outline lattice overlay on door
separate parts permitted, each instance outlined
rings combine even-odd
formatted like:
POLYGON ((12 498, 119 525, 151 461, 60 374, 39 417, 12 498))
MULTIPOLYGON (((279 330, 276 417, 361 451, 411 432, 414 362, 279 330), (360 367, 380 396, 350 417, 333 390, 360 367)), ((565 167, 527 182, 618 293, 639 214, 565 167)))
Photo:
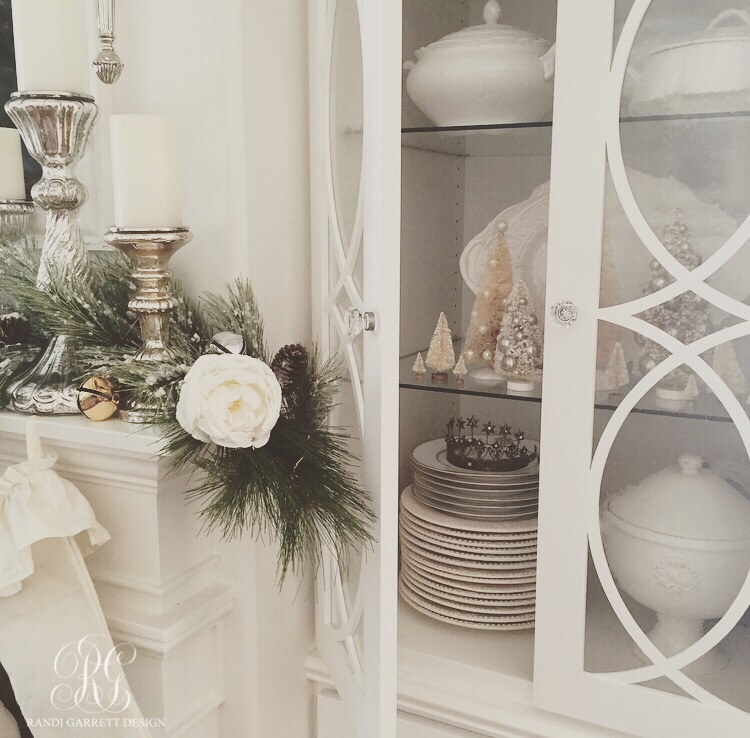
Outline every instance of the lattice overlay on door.
MULTIPOLYGON (((324 143, 321 152, 326 173, 324 185, 328 247, 322 271, 324 321, 323 338, 329 352, 339 353, 345 372, 340 394, 340 404, 331 420, 334 425, 345 427, 352 437, 351 454, 360 459, 365 430, 363 389, 364 355, 363 335, 358 331, 357 317, 363 310, 363 231, 362 162, 363 128, 361 41, 357 0, 329 0, 326 9, 324 46, 328 53, 325 65, 328 73, 322 88, 325 99, 321 112, 324 119, 321 129, 324 143)), ((318 576, 319 644, 336 685, 346 701, 361 701, 363 682, 362 646, 364 569, 366 562, 362 551, 352 551, 348 561, 339 563, 333 556, 327 557, 318 576)))
MULTIPOLYGON (((604 593, 599 604, 590 602, 587 619, 586 670, 623 684, 647 684, 702 701, 750 711, 750 697, 736 683, 739 675, 750 676, 750 650, 741 621, 750 607, 750 545, 729 531, 724 540, 711 529, 711 519, 680 521, 691 517, 690 510, 674 509, 674 531, 682 524, 705 531, 705 539, 665 539, 659 510, 649 513, 647 501, 639 512, 653 515, 653 525, 630 526, 635 553, 624 563, 619 541, 606 527, 608 499, 628 485, 636 486, 656 470, 671 466, 686 473, 695 472, 703 456, 714 474, 734 484, 740 502, 750 479, 750 428, 743 368, 750 382, 750 290, 749 201, 750 122, 747 112, 729 108, 724 115, 676 108, 659 114, 636 108, 638 70, 645 70, 644 57, 657 46, 676 4, 670 0, 618 1, 618 16, 624 21, 616 40, 606 99, 608 178, 603 234, 602 297, 598 311, 599 334, 597 407, 610 409, 611 414, 598 413, 593 457, 585 496, 590 558, 589 597, 604 593), (631 646, 633 657, 612 661, 600 645, 606 638, 602 618, 631 646), (704 624, 691 640, 696 621, 704 624), (716 673, 729 668, 726 680, 716 673)), ((698 26, 730 6, 717 0, 704 6, 689 2, 698 26)))

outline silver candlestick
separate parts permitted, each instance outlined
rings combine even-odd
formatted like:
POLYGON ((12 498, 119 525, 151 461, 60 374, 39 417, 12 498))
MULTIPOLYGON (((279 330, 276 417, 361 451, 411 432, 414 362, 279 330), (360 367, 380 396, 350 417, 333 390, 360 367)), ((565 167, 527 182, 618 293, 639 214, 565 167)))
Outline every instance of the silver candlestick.
POLYGON ((100 49, 99 53, 93 64, 100 80, 106 84, 114 84, 121 75, 124 65, 114 48, 114 42, 115 0, 97 0, 97 20, 100 49))
POLYGON ((34 209, 33 202, 22 200, 16 200, 0 199, 0 242, 8 243, 18 240, 24 236, 27 231, 29 218, 34 209))
MULTIPOLYGON (((187 227, 178 228, 144 229, 110 228, 105 235, 106 242, 123 252, 134 264, 133 280, 136 286, 136 292, 128 307, 138 316, 143 344, 135 357, 136 361, 151 362, 160 362, 169 356, 170 317, 177 304, 167 287, 172 276, 167 268, 170 259, 177 250, 192 240, 192 235, 187 227)), ((148 420, 146 414, 134 403, 125 399, 119 416, 127 422, 143 423, 148 420)))
MULTIPOLYGON (((85 201, 87 192, 74 173, 75 166, 82 157, 99 110, 92 97, 65 93, 31 93, 15 92, 4 108, 19 130, 30 153, 42 165, 42 178, 32 188, 32 199, 44 210, 46 219, 45 233, 36 285, 39 290, 49 290, 54 282, 79 284, 88 278, 89 270, 87 250, 78 223, 78 211, 85 201)), ((67 337, 59 336, 54 338, 34 367, 17 381, 10 389, 10 407, 16 411, 43 414, 77 414, 75 372, 72 350, 67 337)))

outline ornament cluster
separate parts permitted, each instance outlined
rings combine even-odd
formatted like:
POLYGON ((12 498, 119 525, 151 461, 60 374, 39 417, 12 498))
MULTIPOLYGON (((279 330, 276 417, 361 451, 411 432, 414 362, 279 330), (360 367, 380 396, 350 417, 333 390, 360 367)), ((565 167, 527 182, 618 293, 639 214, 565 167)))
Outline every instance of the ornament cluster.
POLYGON ((494 360, 495 373, 509 381, 512 389, 530 389, 542 377, 542 363, 543 343, 542 330, 537 317, 533 300, 524 281, 518 281, 505 301, 505 311, 499 332, 494 360))
MULTIPOLYGON (((708 316, 706 302, 694 292, 686 292, 644 312, 642 318, 684 344, 689 344, 711 333, 713 328, 708 316)), ((693 232, 684 221, 681 211, 676 211, 673 221, 666 225, 663 231, 662 243, 669 252, 682 266, 691 271, 701 265, 703 259, 695 247, 693 232)), ((645 375, 670 355, 665 347, 637 333, 635 339, 640 347, 638 362, 639 371, 645 375)), ((674 280, 657 259, 650 262, 651 277, 644 287, 644 294, 653 294, 667 287, 674 280)), ((691 373, 683 368, 678 368, 665 377, 657 388, 657 392, 686 392, 691 373)))

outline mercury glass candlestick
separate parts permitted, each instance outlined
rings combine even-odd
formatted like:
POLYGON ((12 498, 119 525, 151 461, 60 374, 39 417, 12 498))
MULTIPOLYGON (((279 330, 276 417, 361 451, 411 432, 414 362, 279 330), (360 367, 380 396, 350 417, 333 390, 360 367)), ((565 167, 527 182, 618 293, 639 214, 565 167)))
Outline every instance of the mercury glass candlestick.
POLYGON ((114 84, 119 78, 125 65, 115 50, 114 45, 115 0, 97 0, 97 20, 100 51, 93 64, 99 79, 106 84, 114 84))
MULTIPOLYGON (((32 199, 44 210, 46 220, 45 233, 36 285, 39 290, 49 290, 54 282, 79 284, 88 278, 89 270, 87 251, 78 222, 79 210, 88 195, 86 189, 75 175, 75 166, 83 155, 98 113, 93 97, 59 92, 15 92, 4 108, 19 130, 30 153, 42 165, 42 176, 32 189, 32 199)), ((51 342, 36 365, 10 388, 10 407, 19 412, 60 415, 77 413, 74 354, 66 336, 56 336, 51 342)))
MULTIPOLYGON (((136 292, 128 307, 138 316, 143 343, 135 357, 135 361, 152 362, 162 362, 169 354, 170 317, 177 304, 168 290, 171 275, 167 268, 170 259, 177 250, 192 240, 192 235, 187 227, 153 229, 149 228, 135 229, 111 227, 105 235, 106 242, 123 252, 134 264, 133 280, 136 286, 136 292)), ((119 415, 127 422, 143 423, 148 419, 136 404, 124 398, 125 406, 119 415)))
POLYGON ((34 209, 33 202, 22 200, 16 200, 0 199, 0 242, 8 243, 18 240, 24 236, 27 231, 29 219, 34 209))

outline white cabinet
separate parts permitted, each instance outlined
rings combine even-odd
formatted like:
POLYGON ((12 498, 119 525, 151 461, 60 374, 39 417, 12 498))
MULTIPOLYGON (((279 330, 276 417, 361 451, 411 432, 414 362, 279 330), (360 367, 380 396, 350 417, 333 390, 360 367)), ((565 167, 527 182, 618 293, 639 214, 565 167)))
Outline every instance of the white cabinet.
POLYGON ((750 87, 737 77, 735 64, 750 47, 750 17, 726 0, 506 0, 502 22, 558 43, 552 119, 445 129, 433 125, 404 93, 402 64, 419 48, 461 28, 482 23, 485 3, 478 0, 310 0, 314 284, 321 340, 344 357, 350 376, 343 389, 342 420, 355 428, 364 484, 373 493, 377 544, 341 573, 331 561, 320 572, 318 591, 318 653, 307 665, 320 689, 335 688, 351 734, 365 738, 409 736, 409 720, 429 720, 449 735, 524 736, 746 736, 750 727, 750 636, 743 616, 750 606, 750 532, 743 527, 750 501, 750 424, 746 402, 750 372, 749 246, 750 87), (449 417, 471 415, 520 428, 541 443, 536 630, 496 632, 461 628, 419 614, 398 597, 399 495, 411 480, 410 453, 419 443, 442 436, 449 417), (439 312, 445 312, 461 347, 475 298, 462 276, 481 262, 481 251, 463 252, 499 216, 506 218, 515 279, 527 280, 545 325, 544 388, 523 394, 469 377, 461 384, 416 378, 411 371, 416 351, 425 351, 439 312))

